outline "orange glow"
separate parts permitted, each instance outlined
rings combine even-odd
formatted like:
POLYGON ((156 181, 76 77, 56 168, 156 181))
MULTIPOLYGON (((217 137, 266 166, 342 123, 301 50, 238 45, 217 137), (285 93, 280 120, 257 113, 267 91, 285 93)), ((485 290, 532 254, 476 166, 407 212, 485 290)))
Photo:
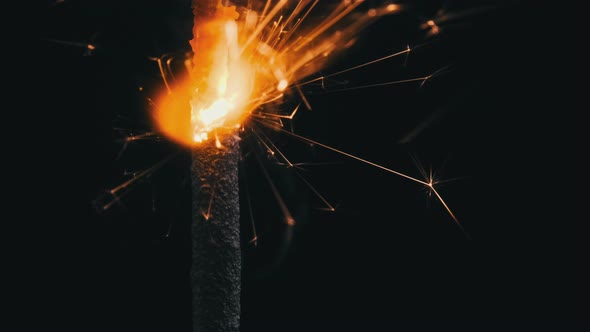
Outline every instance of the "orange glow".
MULTIPOLYGON (((213 30, 209 33, 216 41, 207 43, 215 46, 209 50, 194 49, 195 54, 205 51, 211 52, 209 68, 206 80, 196 79, 190 103, 191 111, 191 128, 193 141, 199 143, 208 139, 209 133, 219 128, 230 127, 236 127, 234 121, 242 121, 246 110, 247 101, 251 99, 253 76, 253 72, 249 64, 241 60, 238 41, 238 27, 234 17, 234 12, 226 9, 217 12, 217 17, 210 23, 213 30)), ((206 63, 194 63, 195 66, 206 65, 206 63)), ((192 44, 198 47, 199 39, 192 44)), ((196 39, 201 38, 197 34, 196 39)))
POLYGON ((207 140, 219 132, 234 130, 246 116, 248 100, 252 98, 253 72, 249 65, 241 59, 239 52, 237 19, 238 15, 234 7, 226 7, 219 5, 214 16, 206 21, 195 20, 194 37, 190 42, 194 54, 189 78, 180 84, 173 93, 162 97, 160 106, 155 117, 156 123, 162 132, 179 143, 186 145, 193 145, 207 140))
MULTIPOLYGON (((158 106, 153 114, 153 119, 160 133, 179 144, 186 145, 192 145, 192 140, 190 124, 190 94, 180 89, 176 89, 175 94, 165 93, 158 99, 158 106)), ((190 83, 184 82, 183 86, 186 88, 190 83)))

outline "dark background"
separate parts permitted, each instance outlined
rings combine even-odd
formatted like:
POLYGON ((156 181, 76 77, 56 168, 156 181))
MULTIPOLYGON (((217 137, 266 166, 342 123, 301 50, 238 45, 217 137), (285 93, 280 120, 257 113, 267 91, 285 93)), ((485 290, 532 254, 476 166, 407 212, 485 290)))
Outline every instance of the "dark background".
MULTIPOLYGON (((277 133, 268 133, 292 161, 329 163, 306 168, 301 174, 337 208, 335 212, 321 211, 322 203, 292 171, 265 158, 261 166, 254 156, 262 151, 254 139, 245 134, 241 174, 243 254, 242 330, 339 330, 350 326, 359 330, 410 331, 448 328, 470 330, 531 330, 542 326, 561 331, 577 330, 588 315, 586 188, 577 182, 584 178, 584 131, 580 131, 579 108, 569 104, 565 46, 559 14, 565 8, 538 1, 497 1, 415 1, 406 12, 382 19, 363 32, 357 44, 322 73, 326 74, 411 47, 415 50, 409 55, 334 77, 335 81, 326 91, 315 85, 304 88, 314 110, 301 112, 293 124, 298 134, 418 178, 421 174, 412 156, 427 170, 432 168, 443 182, 437 187, 463 226, 463 233, 437 200, 420 185, 361 162, 277 133), (298 223, 291 230, 286 227, 261 167, 268 171, 298 223), (440 33, 431 37, 419 25, 441 13, 468 13, 440 26, 440 33), (412 83, 343 91, 338 89, 424 76, 444 68, 423 85, 412 83), (253 246, 250 211, 254 217, 260 240, 253 246)), ((49 263, 46 273, 56 278, 49 286, 55 298, 65 302, 51 320, 79 331, 190 331, 190 189, 187 185, 189 154, 166 140, 133 142, 118 159, 125 135, 150 131, 148 97, 162 87, 155 63, 147 58, 188 48, 192 18, 189 1, 73 1, 49 2, 42 9, 37 82, 41 90, 38 123, 45 134, 35 148, 42 157, 47 203, 40 233, 50 232, 53 251, 40 252, 49 263), (128 179, 124 171, 139 171, 178 151, 178 157, 138 184, 114 207, 104 212, 96 208, 109 201, 105 192, 128 179), (58 41, 92 43, 97 48, 89 53, 82 47, 58 41)))

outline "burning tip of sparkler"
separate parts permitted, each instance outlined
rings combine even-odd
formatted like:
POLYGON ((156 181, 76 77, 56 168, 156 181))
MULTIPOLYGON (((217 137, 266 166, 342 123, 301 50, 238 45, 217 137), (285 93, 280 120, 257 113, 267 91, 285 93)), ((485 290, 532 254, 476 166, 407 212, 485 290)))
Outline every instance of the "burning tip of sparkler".
POLYGON ((195 51, 192 63, 203 66, 188 66, 191 74, 190 78, 177 87, 172 94, 172 89, 168 89, 168 95, 162 98, 163 104, 157 109, 155 120, 162 131, 177 142, 191 146, 208 141, 211 137, 211 133, 215 132, 216 146, 221 147, 217 135, 225 131, 230 132, 237 130, 241 127, 241 123, 248 114, 248 103, 251 98, 253 77, 251 67, 240 58, 238 45, 236 22, 223 17, 212 23, 213 27, 207 26, 203 28, 203 32, 197 41, 204 44, 199 47, 207 47, 206 53, 197 47, 201 44, 194 42, 195 51))
POLYGON ((201 142, 208 139, 207 133, 211 131, 211 130, 224 124, 226 115, 236 107, 232 102, 222 98, 220 98, 214 102, 210 107, 201 109, 196 109, 193 104, 193 110, 191 113, 191 122, 195 131, 193 135, 195 142, 201 142))
MULTIPOLYGON (((364 0, 343 0, 331 17, 301 37, 293 33, 307 14, 319 1, 302 2, 292 9, 291 17, 278 16, 280 10, 288 8, 288 0, 280 0, 260 16, 255 11, 249 11, 244 15, 240 16, 235 6, 227 6, 219 2, 215 12, 206 19, 195 19, 193 37, 190 41, 192 52, 184 63, 189 73, 187 81, 174 87, 166 81, 166 62, 159 58, 156 59, 168 93, 154 116, 161 132, 183 145, 193 146, 211 139, 211 132, 222 134, 240 129, 240 125, 250 116, 253 110, 262 105, 279 101, 292 82, 296 82, 316 71, 326 64, 329 56, 352 46, 356 40, 354 33, 376 17, 386 15, 398 11, 401 6, 389 3, 367 11, 364 18, 356 16, 359 22, 347 26, 335 24, 361 4, 364 0)), ((306 101, 307 109, 311 108, 306 101)))

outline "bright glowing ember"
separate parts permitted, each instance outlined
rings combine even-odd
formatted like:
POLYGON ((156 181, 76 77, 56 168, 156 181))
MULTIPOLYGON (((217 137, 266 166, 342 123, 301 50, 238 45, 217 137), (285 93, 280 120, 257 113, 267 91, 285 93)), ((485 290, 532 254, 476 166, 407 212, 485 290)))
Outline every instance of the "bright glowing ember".
POLYGON ((207 17, 195 16, 191 46, 194 55, 186 64, 190 76, 179 86, 168 90, 168 94, 162 98, 155 119, 161 132, 178 142, 187 145, 193 145, 240 127, 246 118, 266 103, 279 100, 300 80, 313 74, 326 65, 329 56, 352 45, 357 32, 377 17, 397 11, 398 7, 388 5, 363 11, 355 11, 364 1, 342 1, 327 9, 327 13, 315 16, 309 14, 319 5, 319 0, 290 1, 286 0, 253 2, 250 7, 238 13, 236 6, 223 6, 216 0, 199 1, 202 7, 214 8, 215 12, 207 17), (206 1, 213 1, 217 5, 211 5, 206 1))

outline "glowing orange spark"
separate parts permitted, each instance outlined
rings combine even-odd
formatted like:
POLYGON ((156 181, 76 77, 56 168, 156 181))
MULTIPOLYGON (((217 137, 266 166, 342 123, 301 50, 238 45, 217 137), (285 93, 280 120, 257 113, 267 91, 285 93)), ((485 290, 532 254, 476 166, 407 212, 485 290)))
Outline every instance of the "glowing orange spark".
POLYGON ((285 115, 270 113, 266 113, 262 112, 259 114, 254 115, 261 118, 270 117, 283 118, 291 120, 295 117, 295 115, 299 109, 300 105, 297 105, 293 111, 290 115, 285 115))
POLYGON ((256 130, 252 130, 252 131, 257 137, 265 146, 270 151, 271 155, 274 155, 276 151, 286 163, 289 167, 293 167, 294 165, 289 160, 272 142, 268 137, 262 133, 260 133, 256 130), (263 142, 266 140, 268 144, 263 142), (271 145, 273 149, 271 149, 271 145))
POLYGON ((313 193, 328 207, 324 209, 333 212, 336 210, 317 190, 298 172, 294 172, 313 192, 313 193))
POLYGON ((367 66, 386 60, 392 58, 408 53, 411 51, 408 46, 405 50, 384 56, 377 59, 366 62, 346 69, 327 75, 307 81, 303 83, 298 84, 297 87, 302 86, 322 79, 322 85, 324 79, 341 74, 367 66))
MULTIPOLYGON (((292 216, 278 189, 277 189, 272 180, 266 169, 263 166, 262 169, 263 173, 268 183, 285 218, 285 222, 290 226, 295 226, 295 220, 292 216)), ((259 163, 262 165, 259 154, 255 154, 259 163)))
POLYGON ((173 158, 176 155, 171 155, 151 167, 136 174, 130 179, 126 181, 112 189, 108 190, 108 194, 109 194, 113 197, 112 200, 101 206, 102 210, 107 210, 111 208, 115 203, 119 202, 122 197, 129 193, 129 189, 132 188, 132 185, 140 181, 142 181, 148 178, 160 168, 173 158))

